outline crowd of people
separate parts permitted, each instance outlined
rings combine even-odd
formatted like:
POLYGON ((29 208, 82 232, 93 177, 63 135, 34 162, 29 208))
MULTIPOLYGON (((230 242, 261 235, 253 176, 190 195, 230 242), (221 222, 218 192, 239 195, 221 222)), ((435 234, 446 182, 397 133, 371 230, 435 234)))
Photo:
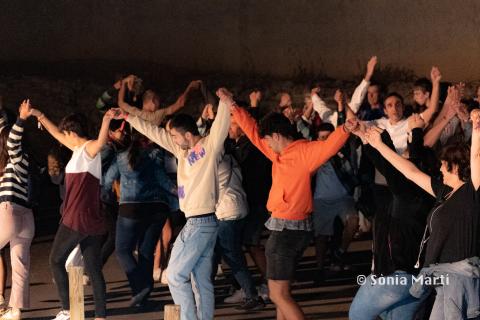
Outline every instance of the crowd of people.
MULTIPOLYGON (((336 272, 351 269, 346 258, 351 241, 360 233, 359 226, 372 224, 372 258, 371 273, 360 287, 350 307, 349 319, 471 319, 480 317, 480 219, 480 89, 475 97, 466 97, 463 83, 446 85, 438 68, 432 66, 430 79, 420 78, 412 87, 414 104, 408 107, 399 93, 386 91, 386 84, 373 82, 377 56, 367 62, 365 76, 350 97, 340 87, 334 95, 335 106, 328 105, 320 87, 314 86, 305 90, 304 108, 294 108, 289 92, 278 92, 278 107, 270 112, 261 107, 263 93, 256 88, 249 93, 249 101, 240 100, 225 88, 218 89, 214 98, 203 81, 192 81, 172 105, 161 108, 159 94, 150 89, 145 90, 141 78, 131 75, 120 79, 97 100, 96 107, 104 116, 96 139, 90 136, 88 119, 82 114, 66 115, 57 126, 35 104, 26 99, 21 103, 17 121, 10 127, 5 114, 0 119, 0 223, 4 231, 0 236, 0 249, 10 244, 12 283, 9 305, 1 311, 0 320, 22 319, 22 310, 29 308, 30 248, 35 231, 32 209, 32 167, 22 142, 25 123, 30 116, 60 144, 48 154, 48 172, 52 182, 59 185, 61 220, 48 258, 62 307, 54 320, 70 320, 67 266, 81 263, 85 269, 85 282, 92 285, 96 320, 107 318, 106 286, 102 268, 114 251, 133 294, 129 306, 141 309, 147 302, 157 280, 167 283, 174 302, 180 306, 182 320, 213 319, 215 308, 214 280, 222 260, 231 270, 231 295, 223 302, 238 304, 236 309, 245 312, 264 308, 267 300, 275 304, 277 320, 305 319, 304 313, 290 292, 298 263, 308 245, 315 244, 317 270, 312 281, 320 287, 328 276, 327 267, 336 272), (204 98, 204 108, 198 119, 181 111, 191 93, 198 90, 204 98), (247 266, 245 251, 250 255, 261 276, 255 280, 247 266), (448 276, 448 283, 413 281, 420 277, 434 279, 448 276), (261 242, 263 234, 269 234, 264 247, 261 242)), ((5 261, 2 254, 0 273, 0 303, 5 304, 5 261)))

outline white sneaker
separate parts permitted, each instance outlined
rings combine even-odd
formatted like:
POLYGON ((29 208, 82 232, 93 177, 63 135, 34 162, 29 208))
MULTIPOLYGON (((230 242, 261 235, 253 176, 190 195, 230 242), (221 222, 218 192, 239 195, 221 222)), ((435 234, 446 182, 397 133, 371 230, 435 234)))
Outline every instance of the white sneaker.
POLYGON ((257 288, 258 294, 265 302, 270 301, 269 294, 269 290, 267 285, 266 284, 262 284, 258 287, 257 288))
POLYGON ((0 320, 20 320, 21 318, 21 313, 19 309, 7 308, 4 313, 1 315, 0 320))
POLYGON ((83 285, 86 286, 90 285, 90 280, 89 276, 85 275, 84 274, 82 279, 83 281, 83 285))
POLYGON ((56 316, 53 320, 70 320, 70 314, 68 310, 61 310, 56 316))
POLYGON ((224 299, 224 303, 231 304, 242 303, 247 298, 243 289, 238 289, 240 290, 235 290, 235 292, 230 296, 224 299))

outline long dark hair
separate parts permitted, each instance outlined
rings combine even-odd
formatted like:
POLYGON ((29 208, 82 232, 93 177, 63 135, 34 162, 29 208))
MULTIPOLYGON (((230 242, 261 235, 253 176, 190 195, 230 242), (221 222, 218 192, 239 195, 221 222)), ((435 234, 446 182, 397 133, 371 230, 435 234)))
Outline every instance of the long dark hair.
POLYGON ((10 127, 4 127, 2 131, 1 129, 0 136, 0 172, 3 177, 3 175, 6 167, 9 160, 9 157, 7 147, 7 142, 10 130, 10 127))
POLYGON ((141 151, 147 147, 150 143, 150 140, 149 140, 144 136, 134 129, 132 128, 131 136, 131 140, 130 144, 128 148, 128 159, 129 165, 132 170, 134 170, 139 163, 141 159, 141 151))

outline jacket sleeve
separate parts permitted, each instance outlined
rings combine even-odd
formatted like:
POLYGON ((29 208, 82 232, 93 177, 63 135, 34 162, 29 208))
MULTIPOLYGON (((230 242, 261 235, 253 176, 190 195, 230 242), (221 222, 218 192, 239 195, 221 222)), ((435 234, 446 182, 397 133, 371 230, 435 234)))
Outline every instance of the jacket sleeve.
POLYGON ((119 179, 120 178, 120 174, 116 155, 110 165, 107 171, 103 176, 102 187, 102 191, 106 194, 111 194, 113 189, 113 183, 114 181, 119 179))
POLYGON ((234 119, 248 138, 266 157, 272 161, 276 160, 276 154, 270 148, 264 139, 261 138, 258 131, 258 125, 256 121, 249 115, 247 111, 242 108, 238 107, 234 107, 232 113, 234 119))

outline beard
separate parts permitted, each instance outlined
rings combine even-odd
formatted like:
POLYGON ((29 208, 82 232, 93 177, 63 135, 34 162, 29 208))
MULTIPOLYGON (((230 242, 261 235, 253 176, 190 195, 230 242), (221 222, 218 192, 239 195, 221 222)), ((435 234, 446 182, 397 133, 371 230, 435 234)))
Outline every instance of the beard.
POLYGON ((179 145, 179 147, 183 150, 187 150, 189 149, 189 145, 188 142, 185 142, 179 145))

